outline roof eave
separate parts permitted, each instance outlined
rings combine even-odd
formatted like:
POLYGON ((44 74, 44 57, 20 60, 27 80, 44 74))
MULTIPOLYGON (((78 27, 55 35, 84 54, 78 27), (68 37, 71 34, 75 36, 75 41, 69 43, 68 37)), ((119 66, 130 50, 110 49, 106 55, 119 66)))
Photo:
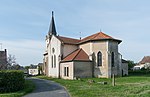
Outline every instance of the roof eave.
POLYGON ((60 63, 69 62, 93 62, 90 60, 69 60, 65 61, 60 61, 60 63))
POLYGON ((92 40, 88 40, 81 42, 77 43, 80 44, 81 44, 94 41, 100 41, 111 40, 116 41, 120 44, 122 41, 123 40, 115 39, 96 39, 92 40))

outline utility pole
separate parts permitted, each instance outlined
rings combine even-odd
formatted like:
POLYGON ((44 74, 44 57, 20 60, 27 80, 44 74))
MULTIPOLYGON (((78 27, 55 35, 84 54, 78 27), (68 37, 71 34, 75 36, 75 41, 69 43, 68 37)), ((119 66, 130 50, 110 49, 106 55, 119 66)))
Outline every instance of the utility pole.
POLYGON ((0 43, 0 49, 2 52, 2 43, 0 43))
POLYGON ((112 86, 115 86, 115 75, 113 73, 112 78, 112 86))

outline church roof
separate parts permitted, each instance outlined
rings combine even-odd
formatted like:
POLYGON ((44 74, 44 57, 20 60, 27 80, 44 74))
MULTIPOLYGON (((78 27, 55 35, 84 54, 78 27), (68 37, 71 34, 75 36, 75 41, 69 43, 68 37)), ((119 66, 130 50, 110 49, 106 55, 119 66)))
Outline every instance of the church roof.
POLYGON ((120 44, 121 40, 116 39, 102 32, 98 32, 98 33, 91 35, 82 39, 79 43, 82 43, 90 41, 103 40, 114 40, 119 42, 120 44))
POLYGON ((59 40, 63 42, 63 43, 70 44, 76 44, 81 40, 77 39, 71 38, 61 36, 57 36, 59 40))
POLYGON ((150 63, 150 56, 144 56, 144 58, 138 63, 141 64, 150 63))
POLYGON ((90 41, 104 40, 114 40, 119 42, 120 44, 121 40, 116 39, 102 32, 98 32, 98 33, 88 36, 80 40, 78 39, 70 38, 62 36, 57 36, 59 40, 63 42, 63 43, 70 44, 75 44, 73 45, 84 43, 90 41))
POLYGON ((78 49, 73 52, 67 56, 62 60, 62 62, 71 61, 90 61, 89 57, 84 50, 80 48, 81 49, 78 49))

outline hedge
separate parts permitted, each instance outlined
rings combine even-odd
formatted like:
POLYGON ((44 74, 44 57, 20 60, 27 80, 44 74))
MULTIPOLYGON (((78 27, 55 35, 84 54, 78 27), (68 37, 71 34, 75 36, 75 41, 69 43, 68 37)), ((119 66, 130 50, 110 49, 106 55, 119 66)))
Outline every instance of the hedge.
POLYGON ((25 81, 24 76, 24 75, 23 71, 15 70, 8 70, 6 71, 0 71, 0 91, 1 93, 6 92, 13 92, 18 91, 24 88, 25 81))
POLYGON ((129 71, 129 75, 143 75, 150 74, 150 70, 134 70, 136 71, 129 70, 128 73, 129 71))

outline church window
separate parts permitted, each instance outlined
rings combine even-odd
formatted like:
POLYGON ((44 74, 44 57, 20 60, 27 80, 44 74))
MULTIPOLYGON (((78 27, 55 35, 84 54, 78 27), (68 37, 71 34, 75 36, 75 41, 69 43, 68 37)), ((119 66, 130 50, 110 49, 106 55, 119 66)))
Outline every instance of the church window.
POLYGON ((54 68, 56 68, 56 55, 54 55, 54 68))
POLYGON ((53 67, 53 55, 51 61, 52 69, 53 67))
POLYGON ((102 66, 102 53, 99 51, 97 54, 97 66, 102 66))
POLYGON ((114 66, 114 52, 112 52, 111 57, 111 62, 113 68, 114 66))
POLYGON ((69 67, 64 67, 64 76, 70 77, 69 76, 69 67))

